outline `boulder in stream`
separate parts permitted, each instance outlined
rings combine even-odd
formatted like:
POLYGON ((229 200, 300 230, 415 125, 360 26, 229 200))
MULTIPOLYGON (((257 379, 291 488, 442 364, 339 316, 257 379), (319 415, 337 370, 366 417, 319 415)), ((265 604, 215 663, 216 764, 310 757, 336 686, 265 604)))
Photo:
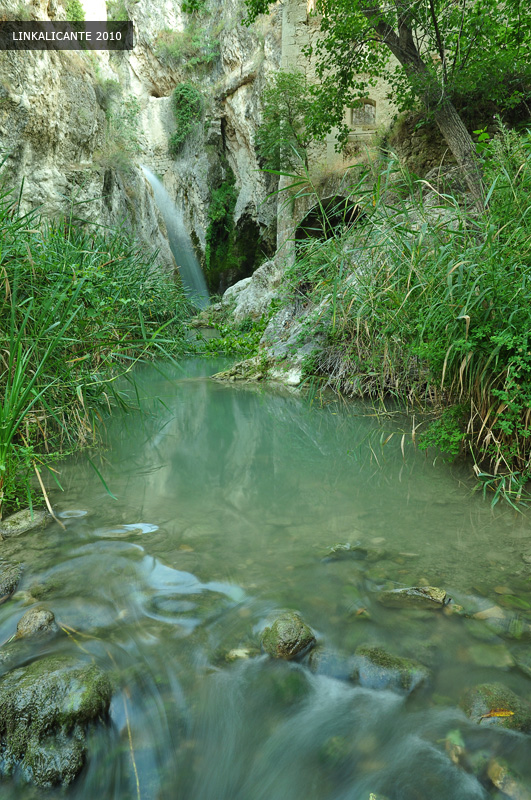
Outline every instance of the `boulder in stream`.
POLYGON ((56 633, 58 629, 53 612, 46 608, 42 607, 35 607, 30 609, 22 616, 17 625, 17 630, 16 637, 20 638, 40 636, 56 633))
POLYGON ((96 665, 81 663, 71 656, 50 656, 8 673, 0 679, 0 773, 6 775, 16 771, 27 781, 42 787, 71 783, 81 770, 86 758, 86 730, 89 725, 106 718, 109 708, 112 691, 109 679, 96 665))
POLYGON ((8 517, 0 523, 0 537, 5 538, 19 536, 31 530, 45 527, 51 519, 50 515, 44 510, 34 509, 24 509, 8 517))
POLYGON ((469 718, 483 726, 496 726, 527 733, 531 733, 531 706, 520 698, 512 691, 500 683, 477 685, 466 692, 460 703, 461 707, 469 718))
POLYGON ((525 787, 523 783, 507 764, 496 758, 492 758, 489 762, 487 768, 487 774, 493 785, 505 795, 512 800, 531 800, 531 792, 525 787))
POLYGON ((395 656, 387 652, 384 648, 377 646, 362 645, 355 650, 355 669, 351 677, 358 680, 362 687, 373 689, 382 689, 407 692, 409 694, 421 685, 429 681, 431 675, 429 670, 424 666, 416 661, 395 656))
POLYGON ((430 586, 421 586, 387 590, 380 592, 378 599, 384 606, 395 608, 411 608, 440 609, 447 605, 451 600, 444 589, 430 586))
POLYGON ((21 577, 22 569, 19 564, 9 564, 5 563, 0 566, 0 603, 8 599, 14 592, 21 577))
POLYGON ((302 655, 314 645, 316 640, 313 631, 296 612, 285 612, 276 619, 270 627, 266 627, 262 634, 261 643, 263 648, 271 657, 290 660, 302 655))

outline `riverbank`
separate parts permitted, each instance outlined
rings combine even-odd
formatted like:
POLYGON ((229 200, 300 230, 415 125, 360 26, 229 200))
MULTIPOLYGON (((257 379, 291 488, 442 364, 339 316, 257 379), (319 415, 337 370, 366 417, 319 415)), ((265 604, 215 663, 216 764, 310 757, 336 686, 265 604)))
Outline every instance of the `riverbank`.
POLYGON ((531 351, 528 344, 531 297, 531 228, 527 206, 531 181, 531 142, 529 136, 502 131, 484 153, 484 169, 490 184, 485 214, 467 211, 465 198, 455 190, 455 183, 421 181, 406 173, 393 158, 376 175, 369 173, 351 187, 350 198, 362 210, 353 226, 330 229, 326 240, 311 237, 294 242, 295 258, 289 258, 281 251, 251 277, 230 288, 216 307, 202 317, 215 326, 232 319, 235 330, 265 328, 253 355, 224 378, 277 379, 295 385, 310 381, 352 397, 368 397, 381 402, 392 396, 411 409, 434 411, 436 418, 425 430, 410 433, 422 447, 434 447, 451 456, 467 455, 483 487, 492 489, 495 503, 501 496, 518 507, 531 475, 531 447, 528 431, 531 397, 531 351))
POLYGON ((46 493, 41 473, 46 472, 50 481, 58 479, 53 464, 65 454, 98 443, 103 416, 113 405, 126 409, 130 400, 115 387, 118 376, 129 378, 133 367, 140 361, 162 356, 172 357, 186 350, 184 321, 191 309, 174 277, 157 266, 156 258, 122 232, 88 225, 76 216, 74 206, 70 217, 51 222, 41 219, 37 213, 20 214, 17 195, 11 190, 0 190, 0 280, 3 284, 0 299, 0 397, 0 520, 6 511, 33 504, 33 495, 46 493))

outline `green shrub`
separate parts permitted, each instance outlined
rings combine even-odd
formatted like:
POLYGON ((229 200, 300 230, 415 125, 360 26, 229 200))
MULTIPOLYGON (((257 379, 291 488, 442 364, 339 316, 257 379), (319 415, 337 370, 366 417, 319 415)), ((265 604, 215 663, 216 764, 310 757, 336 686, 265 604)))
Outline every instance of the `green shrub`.
POLYGON ((125 0, 106 0, 107 16, 108 20, 113 22, 124 21, 129 21, 129 12, 128 12, 125 0))
POLYGON ((115 387, 116 376, 129 373, 137 360, 184 351, 183 321, 188 312, 183 293, 130 238, 122 232, 90 233, 71 220, 45 224, 34 214, 20 215, 12 191, 0 190, 0 270, 6 290, 0 297, 0 420, 0 518, 5 508, 32 501, 31 475, 73 448, 94 443, 98 422, 111 404, 125 405, 126 399, 115 387))
POLYGON ((181 66, 188 71, 202 71, 219 58, 219 42, 209 34, 208 30, 192 22, 181 32, 165 29, 159 33, 156 40, 155 55, 165 64, 169 66, 181 66))
POLYGON ((66 17, 68 21, 74 21, 81 22, 85 21, 85 12, 82 3, 78 0, 68 0, 65 9, 66 13, 66 17))
POLYGON ((298 250, 296 262, 287 274, 287 300, 300 294, 319 311, 319 319, 311 322, 326 332, 327 344, 316 361, 316 373, 327 376, 330 383, 346 393, 383 397, 390 395, 446 411, 428 430, 423 443, 451 453, 472 453, 477 474, 488 478, 497 488, 511 486, 510 502, 531 474, 531 134, 522 136, 502 130, 483 152, 485 176, 490 183, 488 206, 482 214, 468 212, 463 194, 428 195, 426 183, 412 178, 392 158, 376 178, 368 173, 351 191, 364 210, 364 217, 346 233, 336 232, 328 242, 311 242, 298 250))
POLYGON ((181 83, 174 90, 172 96, 172 105, 176 126, 176 130, 170 138, 169 143, 170 152, 173 156, 177 156, 180 152, 186 140, 190 134, 195 124, 201 120, 203 109, 203 99, 199 90, 190 83, 181 83))

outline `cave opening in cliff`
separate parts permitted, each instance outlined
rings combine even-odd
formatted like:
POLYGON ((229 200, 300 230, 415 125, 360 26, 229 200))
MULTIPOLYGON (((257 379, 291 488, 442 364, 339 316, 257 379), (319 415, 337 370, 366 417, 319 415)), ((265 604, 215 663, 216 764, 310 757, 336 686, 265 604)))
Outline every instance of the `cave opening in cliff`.
POLYGON ((349 197, 335 195, 323 199, 308 211, 299 223, 295 232, 295 242, 301 242, 308 239, 328 240, 339 233, 362 221, 366 216, 359 204, 349 197))

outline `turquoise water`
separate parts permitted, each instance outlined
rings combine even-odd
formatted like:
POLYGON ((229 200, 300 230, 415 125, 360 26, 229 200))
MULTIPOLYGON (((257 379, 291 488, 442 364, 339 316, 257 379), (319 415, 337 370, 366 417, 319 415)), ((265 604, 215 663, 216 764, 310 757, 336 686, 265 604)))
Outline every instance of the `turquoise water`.
POLYGON ((525 644, 480 622, 442 613, 385 609, 377 600, 380 589, 416 585, 442 586, 454 599, 501 610, 509 627, 531 621, 531 582, 525 556, 531 554, 530 518, 489 504, 472 491, 468 468, 448 465, 413 448, 406 417, 379 419, 363 406, 309 398, 289 390, 215 383, 206 377, 217 365, 191 361, 182 372, 146 368, 138 375, 146 414, 113 418, 108 424, 108 449, 96 464, 116 500, 108 493, 85 456, 59 465, 64 492, 51 491, 66 531, 57 526, 4 543, 4 554, 27 564, 18 594, 0 608, 0 642, 10 638, 22 613, 38 601, 48 606, 69 633, 35 646, 34 656, 59 649, 74 652, 112 673, 116 684, 109 728, 93 731, 90 760, 79 779, 64 792, 32 790, 5 778, 2 797, 127 798, 201 800, 368 800, 371 792, 396 800, 464 800, 499 796, 482 771, 453 764, 445 744, 449 732, 459 730, 470 759, 504 757, 520 775, 522 790, 531 791, 528 737, 469 722, 457 705, 466 686, 498 680, 530 700, 530 681, 515 665, 515 652, 525 644), (348 680, 348 660, 362 643, 380 644, 394 654, 422 660, 433 672, 429 687, 411 696, 368 689, 348 680), (259 635, 268 620, 282 609, 297 609, 335 659, 316 672, 303 663, 274 662, 259 653, 259 635), (328 548, 346 542, 365 548, 359 557, 329 560, 328 548), (249 650, 250 659, 226 660, 232 650, 249 650))

